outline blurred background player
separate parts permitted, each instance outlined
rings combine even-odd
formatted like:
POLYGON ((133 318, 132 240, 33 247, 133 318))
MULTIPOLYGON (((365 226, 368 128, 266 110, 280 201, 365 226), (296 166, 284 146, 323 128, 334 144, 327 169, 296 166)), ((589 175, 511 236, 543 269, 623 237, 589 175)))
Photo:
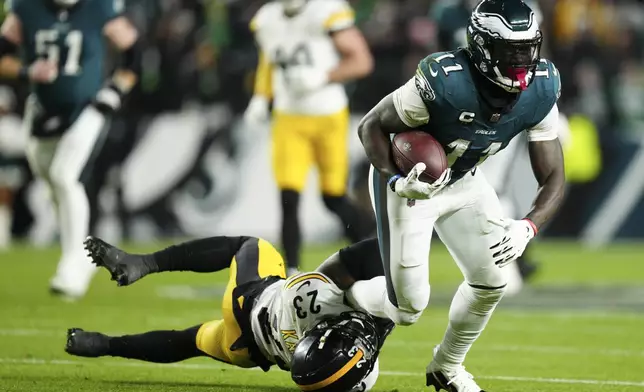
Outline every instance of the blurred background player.
POLYGON ((13 197, 15 192, 25 181, 28 176, 26 168, 23 164, 26 139, 21 129, 22 121, 19 116, 13 113, 16 105, 16 96, 9 86, 0 86, 0 251, 10 246, 13 209, 13 197))
POLYGON ((369 234, 368 222, 346 196, 349 164, 347 145, 349 122, 348 99, 342 84, 368 75, 373 67, 373 60, 368 47, 361 33, 354 25, 354 11, 345 0, 282 0, 269 2, 260 9, 250 23, 260 52, 253 96, 244 115, 246 122, 256 124, 269 120, 269 102, 273 101, 272 147, 273 163, 277 184, 281 192, 282 220, 282 243, 290 275, 298 269, 301 243, 301 234, 298 217, 298 206, 301 193, 305 185, 311 165, 315 164, 319 170, 320 185, 325 206, 341 220, 347 237, 354 243, 369 234))
POLYGON ((87 195, 81 179, 101 138, 101 133, 110 115, 120 108, 122 99, 137 82, 138 51, 135 44, 139 38, 136 30, 121 14, 124 4, 123 0, 40 0, 32 1, 16 0, 7 4, 9 12, 2 26, 0 41, 0 72, 3 76, 29 82, 33 93, 26 104, 25 121, 28 132, 27 157, 34 173, 48 182, 59 217, 62 253, 56 273, 50 283, 52 293, 71 298, 83 297, 96 269, 83 252, 82 241, 87 236, 90 216, 87 195), (104 55, 107 50, 105 37, 123 54, 123 62, 104 84, 104 55), (16 57, 20 50, 21 60, 16 57))

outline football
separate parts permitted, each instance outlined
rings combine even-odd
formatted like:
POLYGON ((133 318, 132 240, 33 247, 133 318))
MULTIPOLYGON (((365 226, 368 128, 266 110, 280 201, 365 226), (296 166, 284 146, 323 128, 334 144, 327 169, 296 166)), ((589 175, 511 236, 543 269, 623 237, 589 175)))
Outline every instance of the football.
POLYGON ((392 150, 394 161, 399 170, 406 175, 417 163, 421 162, 425 163, 426 167, 425 171, 420 175, 419 179, 423 181, 431 183, 438 179, 441 175, 448 167, 447 156, 441 144, 433 137, 427 133, 422 131, 410 131, 401 133, 395 135, 392 142, 392 150))

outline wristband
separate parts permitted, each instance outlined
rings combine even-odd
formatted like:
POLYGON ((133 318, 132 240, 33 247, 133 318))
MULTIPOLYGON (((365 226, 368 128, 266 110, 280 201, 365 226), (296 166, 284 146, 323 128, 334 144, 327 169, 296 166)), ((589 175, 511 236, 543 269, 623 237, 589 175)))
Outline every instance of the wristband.
POLYGON ((527 221, 530 226, 532 227, 534 234, 534 236, 536 236, 538 232, 538 229, 534 222, 528 218, 523 218, 523 220, 527 221))
POLYGON ((393 191, 391 192, 395 192, 395 184, 398 179, 402 178, 403 177, 399 174, 396 174, 389 178, 388 182, 387 183, 390 188, 393 191))

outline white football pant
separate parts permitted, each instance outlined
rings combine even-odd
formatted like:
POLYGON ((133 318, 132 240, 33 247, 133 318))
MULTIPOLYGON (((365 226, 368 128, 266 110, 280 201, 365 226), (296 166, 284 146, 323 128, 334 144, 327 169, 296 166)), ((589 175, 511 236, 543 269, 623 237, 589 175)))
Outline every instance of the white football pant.
MULTIPOLYGON (((51 189, 52 199, 58 214, 62 253, 55 275, 51 281, 51 287, 73 297, 82 297, 88 288, 93 275, 97 270, 85 253, 83 243, 89 232, 90 210, 88 198, 81 180, 81 175, 94 151, 105 123, 105 117, 91 106, 84 110, 76 121, 62 136, 47 138, 28 137, 27 156, 32 171, 47 182, 51 189)), ((34 107, 28 104, 25 125, 31 127, 34 107)))
MULTIPOLYGON (((507 147, 498 153, 491 156, 482 163, 479 167, 484 173, 487 180, 499 196, 504 217, 515 219, 520 219, 524 217, 519 215, 521 212, 518 207, 517 195, 514 191, 516 186, 524 186, 512 180, 511 170, 517 170, 514 162, 523 157, 523 154, 527 154, 527 140, 521 135, 512 140, 507 147)), ((523 280, 517 263, 513 262, 506 266, 508 270, 508 283, 506 295, 514 295, 521 291, 523 284, 523 280)), ((530 178, 530 185, 536 181, 530 178)))
POLYGON ((394 309, 390 309, 392 320, 398 324, 408 325, 416 321, 428 304, 430 295, 429 274, 429 255, 432 235, 434 228, 461 270, 468 285, 477 289, 503 292, 507 283, 507 272, 494 264, 490 247, 500 241, 505 234, 500 222, 503 216, 497 195, 478 169, 474 174, 469 173, 452 185, 446 187, 429 200, 408 201, 391 191, 384 178, 372 167, 370 171, 370 192, 377 219, 379 240, 386 278, 389 300, 394 309))

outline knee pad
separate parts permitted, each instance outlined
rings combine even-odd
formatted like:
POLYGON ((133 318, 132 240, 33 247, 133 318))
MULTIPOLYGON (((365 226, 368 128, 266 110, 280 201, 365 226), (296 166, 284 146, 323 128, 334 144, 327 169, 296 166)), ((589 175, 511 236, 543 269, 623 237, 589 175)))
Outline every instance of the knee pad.
POLYGON ((399 306, 395 306, 388 300, 385 309, 386 313, 396 324, 403 325, 411 325, 418 321, 423 312, 428 305, 430 296, 430 287, 428 283, 423 285, 410 285, 402 290, 396 292, 396 299, 399 306))
POLYGON ((417 322, 424 311, 417 311, 402 309, 395 306, 389 301, 386 301, 385 306, 385 312, 389 319, 390 319, 397 325, 408 326, 413 324, 417 322))

